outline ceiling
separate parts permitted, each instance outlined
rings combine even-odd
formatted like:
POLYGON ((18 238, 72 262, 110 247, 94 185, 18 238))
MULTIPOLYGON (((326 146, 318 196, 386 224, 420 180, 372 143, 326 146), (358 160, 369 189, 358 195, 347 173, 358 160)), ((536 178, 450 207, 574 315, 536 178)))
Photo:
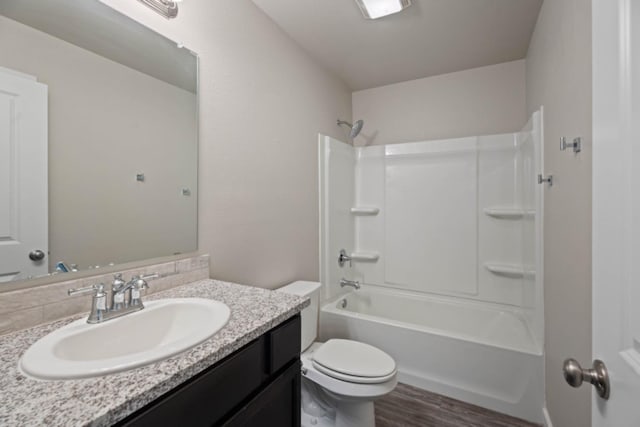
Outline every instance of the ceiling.
POLYGON ((344 80, 352 90, 359 90, 525 58, 542 0, 413 0, 413 5, 400 13, 376 20, 368 20, 364 18, 354 0, 254 0, 252 1, 317 60, 344 80))
POLYGON ((189 50, 177 47, 175 43, 115 11, 98 0, 59 0, 53 1, 31 0, 0 0, 0 14, 109 59, 189 91, 196 93, 197 77, 197 59, 189 50))

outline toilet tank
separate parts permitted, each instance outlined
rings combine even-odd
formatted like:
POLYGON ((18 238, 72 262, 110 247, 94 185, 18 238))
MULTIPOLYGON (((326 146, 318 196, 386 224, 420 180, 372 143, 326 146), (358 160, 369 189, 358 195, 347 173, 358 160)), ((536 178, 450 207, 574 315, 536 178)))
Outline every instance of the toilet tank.
POLYGON ((302 310, 301 315, 301 350, 304 351, 314 342, 317 336, 320 286, 319 282, 297 281, 279 288, 278 291, 303 297, 308 297, 312 300, 309 306, 302 310))

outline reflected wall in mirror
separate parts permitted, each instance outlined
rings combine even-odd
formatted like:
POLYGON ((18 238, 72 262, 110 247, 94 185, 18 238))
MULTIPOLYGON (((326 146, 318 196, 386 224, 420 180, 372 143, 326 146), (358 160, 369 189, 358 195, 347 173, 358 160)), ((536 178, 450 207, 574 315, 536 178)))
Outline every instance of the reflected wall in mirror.
POLYGON ((59 0, 51 3, 38 0, 0 0, 0 282, 25 279, 69 268, 85 269, 195 251, 197 246, 197 59, 194 54, 96 0, 59 0))

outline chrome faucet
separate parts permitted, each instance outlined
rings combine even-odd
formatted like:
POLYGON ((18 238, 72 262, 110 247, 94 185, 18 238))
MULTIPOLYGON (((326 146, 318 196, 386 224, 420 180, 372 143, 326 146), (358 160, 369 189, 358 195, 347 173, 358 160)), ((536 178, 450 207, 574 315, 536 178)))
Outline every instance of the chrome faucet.
POLYGON ((88 287, 77 289, 68 289, 68 296, 94 292, 91 312, 87 320, 88 323, 98 323, 125 315, 132 312, 140 310, 144 308, 140 294, 141 290, 148 288, 147 280, 160 277, 157 273, 146 276, 134 276, 129 282, 125 282, 122 278, 122 274, 118 274, 114 275, 111 292, 111 306, 107 308, 107 294, 104 289, 104 284, 94 285, 88 287))
POLYGON ((159 277, 158 273, 146 276, 135 276, 127 283, 123 287, 120 292, 124 293, 129 292, 128 307, 138 307, 143 308, 140 291, 144 289, 148 289, 147 280, 153 279, 159 277))
POLYGON ((67 294, 71 296, 93 292, 92 307, 87 322, 92 324, 101 322, 105 320, 105 316, 108 312, 107 305, 107 294, 104 288, 104 284, 101 283, 78 289, 68 289, 67 294))
POLYGON ((343 287, 348 286, 352 287, 357 290, 360 289, 361 286, 359 282, 358 281, 354 281, 343 278, 340 281, 340 286, 343 287))
POLYGON ((124 308, 125 302, 125 292, 122 291, 126 283, 122 278, 122 273, 114 274, 114 279, 112 283, 111 294, 111 305, 110 310, 119 310, 124 308))
POLYGON ((114 275, 114 281, 112 285, 112 305, 110 309, 111 312, 118 312, 124 310, 128 312, 138 310, 144 308, 141 299, 140 291, 148 288, 147 280, 159 277, 158 273, 146 276, 135 275, 128 283, 124 281, 121 274, 114 275))

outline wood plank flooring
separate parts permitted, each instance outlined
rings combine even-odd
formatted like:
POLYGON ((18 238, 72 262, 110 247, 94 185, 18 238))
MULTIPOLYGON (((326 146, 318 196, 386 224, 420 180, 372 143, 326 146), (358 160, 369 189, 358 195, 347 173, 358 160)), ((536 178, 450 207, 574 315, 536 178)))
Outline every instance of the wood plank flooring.
POLYGON ((538 425, 503 414, 433 393, 404 384, 398 384, 397 388, 391 393, 375 402, 376 427, 538 427, 538 425))

